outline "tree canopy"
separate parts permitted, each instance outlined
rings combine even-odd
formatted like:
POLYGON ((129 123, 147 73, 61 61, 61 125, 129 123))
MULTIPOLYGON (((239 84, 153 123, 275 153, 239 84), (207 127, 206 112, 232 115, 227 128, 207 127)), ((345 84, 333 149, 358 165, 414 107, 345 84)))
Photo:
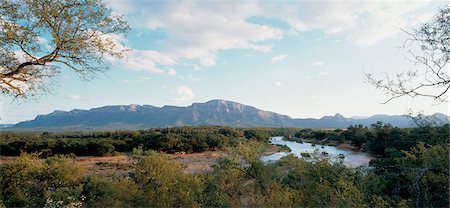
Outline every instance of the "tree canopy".
POLYGON ((121 35, 125 35, 130 28, 121 15, 115 13, 101 1, 95 0, 0 0, 0 89, 2 93, 16 97, 26 97, 48 89, 48 83, 59 71, 63 67, 69 68, 78 74, 83 79, 92 78, 97 72, 101 72, 107 69, 107 60, 114 58, 122 58, 128 50, 120 43, 121 35))
POLYGON ((449 125, 439 126, 424 126, 402 129, 378 122, 368 128, 359 125, 351 126, 345 130, 283 129, 239 129, 227 127, 190 127, 166 128, 132 131, 98 132, 74 132, 54 133, 46 132, 20 133, 8 132, 0 133, 0 144, 1 156, 13 151, 21 155, 14 160, 0 164, 0 207, 23 207, 28 206, 51 207, 321 207, 446 207, 449 202, 449 156, 449 125), (279 135, 283 133, 321 144, 327 140, 350 142, 375 155, 368 167, 351 168, 344 165, 342 160, 335 161, 325 157, 309 161, 289 155, 277 161, 264 162, 259 159, 268 141, 264 135, 279 135), (207 145, 215 133, 226 144, 224 157, 213 159, 211 168, 198 173, 186 171, 184 163, 178 163, 182 155, 168 157, 165 153, 203 146, 204 141, 207 145), (78 158, 73 155, 91 155, 108 149, 113 146, 112 150, 123 152, 128 155, 128 163, 115 162, 113 158, 107 162, 100 162, 87 166, 92 160, 85 158, 78 158), (170 140, 173 146, 159 146, 170 140), (243 137, 232 142, 233 137, 243 137), (108 169, 115 172, 104 171, 108 169))

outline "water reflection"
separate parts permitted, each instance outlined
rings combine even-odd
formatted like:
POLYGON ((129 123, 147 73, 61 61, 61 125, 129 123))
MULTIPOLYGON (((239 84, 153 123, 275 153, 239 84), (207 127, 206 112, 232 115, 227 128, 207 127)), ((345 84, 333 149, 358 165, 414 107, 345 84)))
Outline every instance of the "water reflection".
POLYGON ((336 160, 340 157, 344 156, 344 165, 351 167, 356 167, 368 164, 373 157, 367 153, 354 151, 347 149, 343 149, 332 146, 328 146, 309 143, 300 143, 289 141, 283 140, 283 137, 274 137, 270 140, 272 144, 285 145, 289 147, 292 151, 290 152, 280 152, 267 156, 260 157, 262 161, 274 161, 279 159, 290 154, 294 154, 296 156, 300 158, 308 159, 308 154, 304 154, 307 153, 313 155, 316 151, 316 155, 320 157, 328 157, 332 160, 336 160))

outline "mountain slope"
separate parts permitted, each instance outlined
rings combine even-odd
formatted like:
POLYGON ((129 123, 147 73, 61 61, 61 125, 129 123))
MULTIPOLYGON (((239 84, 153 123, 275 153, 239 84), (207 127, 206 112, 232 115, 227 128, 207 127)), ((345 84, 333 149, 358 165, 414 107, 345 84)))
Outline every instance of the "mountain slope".
MULTIPOLYGON (((9 129, 59 130, 78 130, 101 129, 134 129, 173 126, 198 125, 222 125, 238 127, 292 127, 315 128, 347 128, 349 125, 360 124, 367 126, 378 121, 391 124, 400 127, 409 127, 413 124, 411 120, 402 116, 397 116, 377 115, 366 118, 346 118, 340 114, 332 116, 326 116, 320 119, 294 119, 288 116, 268 111, 261 110, 251 106, 245 105, 235 102, 223 100, 212 100, 205 103, 194 103, 188 107, 168 106, 158 107, 147 105, 125 105, 107 106, 85 110, 76 109, 69 111, 55 111, 49 114, 37 116, 34 120, 21 122, 9 129)), ((435 116, 448 123, 449 117, 442 114, 435 114, 435 116)))
POLYGON ((86 110, 56 111, 46 115, 39 115, 34 120, 21 122, 13 126, 13 128, 57 128, 61 127, 77 129, 90 128, 143 128, 172 126, 195 125, 225 125, 241 127, 269 127, 292 126, 292 118, 272 112, 262 110, 249 106, 234 102, 222 100, 212 100, 205 103, 195 103, 190 106, 185 107, 169 106, 164 106, 160 108, 147 105, 129 105, 107 106, 86 110))

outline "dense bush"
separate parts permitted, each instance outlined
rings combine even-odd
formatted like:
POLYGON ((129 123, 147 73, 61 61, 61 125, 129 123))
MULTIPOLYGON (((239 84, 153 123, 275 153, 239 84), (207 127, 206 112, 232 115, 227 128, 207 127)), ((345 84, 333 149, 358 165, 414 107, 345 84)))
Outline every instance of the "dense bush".
POLYGON ((388 124, 377 122, 369 128, 361 125, 352 125, 344 130, 339 129, 333 130, 297 129, 292 138, 288 138, 288 140, 301 141, 305 140, 311 142, 325 144, 338 144, 348 140, 351 144, 363 150, 382 157, 388 154, 388 149, 393 149, 397 151, 408 150, 416 146, 421 142, 430 145, 440 144, 449 142, 450 125, 448 124, 441 126, 424 126, 413 128, 400 128, 394 127, 388 124))
POLYGON ((79 133, 3 133, 2 147, 12 152, 25 148, 29 151, 49 151, 53 153, 74 152, 84 154, 98 154, 113 151, 131 151, 130 148, 137 146, 131 154, 133 166, 129 175, 112 177, 97 175, 85 175, 84 170, 65 156, 48 157, 47 159, 39 159, 37 154, 22 153, 20 157, 13 162, 0 165, 0 206, 15 207, 35 206, 58 207, 64 206, 75 207, 275 207, 445 207, 449 204, 449 125, 434 127, 429 126, 407 129, 401 129, 378 123, 369 128, 354 125, 346 130, 332 130, 284 129, 280 132, 293 137, 300 136, 319 139, 351 140, 354 145, 358 144, 377 155, 368 168, 353 169, 324 159, 307 162, 291 155, 271 163, 265 163, 259 160, 268 136, 277 134, 278 129, 239 129, 216 127, 193 127, 155 129, 138 131, 79 133), (198 151, 225 145, 234 146, 229 156, 217 160, 211 172, 203 174, 185 174, 182 166, 170 160, 165 156, 154 151, 143 151, 150 149, 169 152, 184 151, 198 151))
POLYGON ((190 207, 414 207, 446 207, 449 202, 448 198, 449 190, 448 143, 429 145, 420 143, 407 151, 403 150, 399 154, 388 151, 387 156, 377 159, 387 161, 374 163, 372 168, 355 169, 349 168, 340 163, 332 163, 325 159, 308 162, 291 155, 272 163, 263 163, 259 158, 264 148, 262 142, 250 141, 234 147, 229 156, 218 159, 210 173, 200 174, 185 174, 181 165, 156 152, 136 149, 131 156, 134 165, 129 175, 112 177, 84 175, 83 169, 70 162, 69 158, 61 156, 40 159, 35 155, 23 153, 16 161, 0 166, 0 205, 11 207, 37 206, 58 207, 190 207))
POLYGON ((170 153, 183 152, 199 152, 235 146, 245 140, 268 142, 271 136, 283 136, 289 140, 300 141, 304 140, 316 143, 337 145, 343 142, 347 141, 356 147, 382 157, 390 147, 399 150, 407 150, 421 142, 428 144, 437 144, 447 141, 449 136, 449 125, 437 127, 426 126, 422 127, 401 129, 382 123, 375 123, 369 128, 359 125, 350 126, 346 129, 326 130, 286 128, 258 128, 246 129, 226 127, 191 127, 159 128, 135 131, 76 132, 63 132, 59 133, 39 132, 0 132, 0 155, 18 155, 22 152, 40 152, 42 157, 58 154, 68 154, 72 153, 80 156, 97 155, 105 155, 115 152, 129 152, 134 148, 141 146, 145 150, 152 150, 170 153))
POLYGON ((39 159, 36 154, 22 154, 15 162, 6 164, 0 166, 0 191, 1 193, 0 200, 5 205, 9 207, 42 207, 46 204, 48 199, 52 199, 55 201, 65 201, 68 203, 74 202, 79 199, 75 197, 80 196, 82 190, 80 184, 84 176, 84 170, 80 167, 70 162, 68 158, 64 156, 53 157, 44 161, 39 159))
POLYGON ((159 128, 135 131, 76 132, 53 133, 45 132, 34 132, 30 133, 24 132, 6 132, 0 133, 0 155, 18 155, 22 152, 42 152, 42 156, 46 156, 58 154, 68 154, 72 153, 80 156, 97 155, 107 155, 114 151, 121 152, 129 152, 134 148, 141 146, 145 150, 153 150, 171 153, 180 152, 201 152, 207 150, 213 150, 224 147, 230 147, 235 146, 244 140, 249 140, 268 141, 270 137, 267 129, 239 129, 227 127, 179 127, 175 128, 159 128))

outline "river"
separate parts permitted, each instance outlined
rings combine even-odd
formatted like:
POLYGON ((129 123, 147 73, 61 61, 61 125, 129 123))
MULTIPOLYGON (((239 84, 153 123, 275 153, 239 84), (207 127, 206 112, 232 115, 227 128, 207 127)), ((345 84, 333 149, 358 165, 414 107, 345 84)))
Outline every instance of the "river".
POLYGON ((272 144, 284 145, 288 146, 291 150, 291 152, 281 152, 275 153, 271 155, 261 157, 261 160, 266 162, 271 161, 279 160, 281 158, 290 154, 293 154, 299 158, 303 158, 302 153, 308 153, 313 154, 316 150, 318 157, 328 157, 332 160, 336 160, 340 156, 344 156, 344 165, 351 167, 358 167, 363 165, 367 165, 373 157, 370 154, 362 152, 354 151, 347 149, 338 148, 333 146, 328 146, 309 143, 301 143, 283 140, 283 137, 273 137, 270 142, 272 144), (325 154, 322 152, 326 152, 325 154))

